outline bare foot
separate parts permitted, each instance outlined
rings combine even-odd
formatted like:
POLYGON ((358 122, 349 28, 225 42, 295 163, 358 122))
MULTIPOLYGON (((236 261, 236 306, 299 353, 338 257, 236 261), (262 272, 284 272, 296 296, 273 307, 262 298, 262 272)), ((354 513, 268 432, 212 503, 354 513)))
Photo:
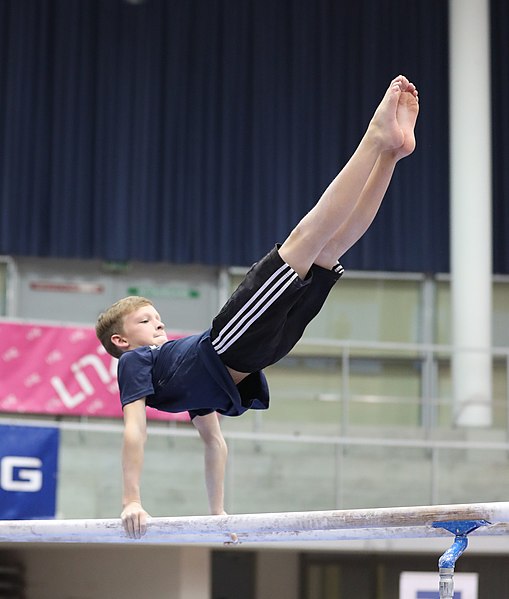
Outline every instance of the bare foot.
POLYGON ((404 136, 404 140, 402 145, 393 152, 397 161, 407 156, 413 152, 416 144, 414 130, 419 110, 418 93, 414 85, 410 83, 406 90, 402 91, 399 99, 396 118, 399 125, 404 136))
POLYGON ((411 85, 406 77, 400 75, 392 81, 383 98, 376 110, 366 132, 366 137, 376 144, 380 152, 399 149, 404 144, 405 136, 397 117, 399 103, 402 93, 411 85))

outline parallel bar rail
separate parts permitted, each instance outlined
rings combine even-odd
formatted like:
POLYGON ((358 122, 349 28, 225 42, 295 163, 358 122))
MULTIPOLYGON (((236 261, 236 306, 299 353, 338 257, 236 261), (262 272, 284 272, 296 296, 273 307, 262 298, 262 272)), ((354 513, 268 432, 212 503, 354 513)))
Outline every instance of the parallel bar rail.
POLYGON ((363 509, 212 516, 150 518, 146 535, 140 540, 131 540, 125 534, 119 519, 36 520, 30 521, 0 521, 0 542, 14 543, 23 542, 48 543, 123 543, 128 542, 154 544, 189 543, 222 543, 231 541, 231 533, 236 533, 240 542, 320 541, 364 539, 451 537, 447 531, 432 527, 437 522, 472 520, 485 520, 490 523, 471 533, 475 535, 509 535, 509 502, 363 509))

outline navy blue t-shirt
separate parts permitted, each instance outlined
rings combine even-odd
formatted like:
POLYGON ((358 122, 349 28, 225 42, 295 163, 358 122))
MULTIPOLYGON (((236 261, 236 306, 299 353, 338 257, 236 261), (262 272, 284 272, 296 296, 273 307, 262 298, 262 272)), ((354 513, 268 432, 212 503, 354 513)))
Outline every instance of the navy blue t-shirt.
POLYGON ((202 415, 216 411, 227 416, 237 416, 249 409, 267 409, 269 405, 269 395, 268 386, 265 376, 261 371, 250 374, 239 385, 235 385, 228 371, 211 344, 209 329, 203 333, 167 342, 160 346, 147 346, 125 352, 119 359, 118 368, 118 379, 122 407, 144 397, 148 406, 167 412, 178 412, 189 411, 191 416, 202 415))

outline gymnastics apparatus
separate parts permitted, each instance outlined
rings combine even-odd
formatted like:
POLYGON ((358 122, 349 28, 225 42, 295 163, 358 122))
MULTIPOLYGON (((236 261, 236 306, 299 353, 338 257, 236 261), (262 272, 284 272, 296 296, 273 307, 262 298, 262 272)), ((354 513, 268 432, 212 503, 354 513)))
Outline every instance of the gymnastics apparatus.
POLYGON ((0 521, 0 542, 65 543, 76 543, 207 544, 221 543, 232 544, 231 533, 235 532, 239 543, 305 541, 335 541, 371 539, 441 537, 454 535, 454 542, 439 559, 439 586, 441 599, 452 599, 454 594, 454 564, 468 546, 468 535, 509 535, 509 502, 487 503, 322 511, 234 515, 220 516, 162 517, 149 519, 146 536, 139 540, 129 539, 124 532, 120 519, 0 521))

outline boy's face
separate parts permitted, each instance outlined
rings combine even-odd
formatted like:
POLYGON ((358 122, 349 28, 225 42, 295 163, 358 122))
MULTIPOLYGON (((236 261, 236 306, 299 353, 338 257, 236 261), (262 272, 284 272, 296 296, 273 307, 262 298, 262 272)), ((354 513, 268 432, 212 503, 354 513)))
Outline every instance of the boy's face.
POLYGON ((123 317, 123 334, 112 335, 112 341, 124 351, 130 350, 139 347, 154 345, 160 346, 168 340, 165 330, 165 326, 153 305, 147 305, 141 307, 123 317))

